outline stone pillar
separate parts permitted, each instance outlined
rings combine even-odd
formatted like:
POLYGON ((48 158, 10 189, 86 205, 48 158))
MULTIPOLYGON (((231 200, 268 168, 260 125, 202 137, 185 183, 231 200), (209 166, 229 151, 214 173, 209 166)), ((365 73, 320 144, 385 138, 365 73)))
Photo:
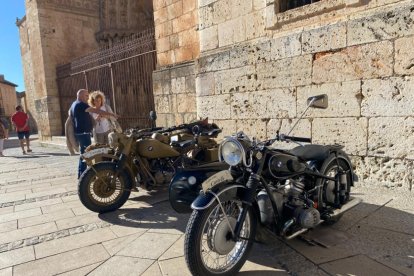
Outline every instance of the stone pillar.
MULTIPOLYGON (((34 116, 38 125, 40 139, 48 139, 55 135, 62 135, 63 131, 61 123, 61 116, 58 91, 56 79, 56 66, 67 63, 76 58, 88 54, 99 47, 94 36, 99 26, 99 0, 64 1, 54 0, 49 1, 39 0, 26 1, 26 17, 16 23, 20 32, 20 41, 26 92, 28 99, 29 110, 34 116)), ((77 94, 74 90, 74 100, 77 94)))
POLYGON ((153 0, 157 56, 157 70, 153 72, 154 90, 154 98, 156 110, 158 114, 157 126, 169 126, 191 121, 196 118, 196 97, 195 80, 196 74, 194 60, 198 58, 199 54, 199 44, 198 35, 196 30, 198 22, 197 9, 197 0, 180 0, 173 3, 169 4, 162 0, 153 0))

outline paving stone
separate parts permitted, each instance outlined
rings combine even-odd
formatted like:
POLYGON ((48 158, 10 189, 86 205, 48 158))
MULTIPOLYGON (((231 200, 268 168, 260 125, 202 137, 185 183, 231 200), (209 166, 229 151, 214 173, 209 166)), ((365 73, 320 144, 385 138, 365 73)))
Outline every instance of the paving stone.
POLYGON ((73 208, 81 207, 83 206, 81 202, 79 201, 72 201, 68 202, 56 204, 43 206, 41 208, 43 214, 51 213, 56 212, 62 210, 73 208))
POLYGON ((33 209, 38 207, 42 207, 62 203, 62 199, 60 198, 54 198, 46 200, 33 202, 31 203, 27 203, 19 205, 16 205, 14 208, 16 212, 22 211, 25 210, 33 209))
POLYGON ((0 216, 4 214, 6 214, 14 212, 14 206, 8 206, 10 207, 6 207, 0 208, 0 216))
POLYGON ((23 228, 8 232, 7 235, 0 235, 0 244, 8 243, 10 242, 17 241, 29 238, 36 237, 40 235, 46 234, 54 232, 58 230, 55 223, 53 222, 49 222, 51 223, 47 223, 39 225, 23 228))
POLYGON ((162 261, 158 261, 163 275, 166 276, 182 276, 191 275, 190 271, 189 271, 185 262, 185 258, 184 257, 180 257, 178 258, 170 259, 162 261))
POLYGON ((103 261, 109 258, 108 254, 105 250, 102 245, 95 245, 86 247, 56 255, 41 259, 25 263, 14 267, 14 276, 23 275, 25 276, 30 275, 36 276, 39 275, 54 275, 65 272, 71 271, 75 269, 83 267, 103 261))
POLYGON ((80 206, 78 207, 72 208, 72 212, 77 216, 79 216, 87 214, 93 213, 93 211, 91 211, 85 207, 84 206, 80 206))
POLYGON ((36 258, 38 259, 68 251, 89 246, 95 244, 101 243, 105 241, 111 240, 116 238, 115 234, 108 228, 102 228, 96 230, 70 236, 42 243, 35 246, 36 258))
POLYGON ((33 208, 35 209, 26 210, 18 212, 10 213, 2 215, 0 215, 0 223, 14 220, 19 219, 30 217, 37 216, 42 214, 40 208, 33 208))
POLYGON ((0 276, 12 276, 12 267, 8 267, 10 268, 0 269, 0 276))
POLYGON ((249 276, 271 275, 279 276, 285 276, 289 275, 287 271, 283 269, 271 267, 275 264, 264 265, 260 263, 253 262, 248 260, 243 266, 238 274, 238 275, 249 276))
POLYGON ((403 269, 409 269, 414 272, 414 258, 409 257, 413 254, 412 249, 414 245, 414 236, 375 227, 361 222, 348 231, 353 235, 353 239, 346 243, 347 250, 351 250, 357 254, 363 254, 377 261, 384 261, 392 263, 396 267, 400 267, 403 269))
POLYGON ((367 275, 390 276, 396 276, 401 274, 363 255, 360 255, 352 257, 332 262, 322 265, 321 267, 328 272, 335 275, 341 274, 348 275, 367 275))
POLYGON ((12 202, 26 199, 25 194, 24 192, 23 194, 19 192, 13 192, 15 193, 10 193, 2 195, 0 198, 0 205, 1 203, 12 202))
POLYGON ((163 276, 163 275, 160 268, 158 261, 156 261, 140 276, 163 276))
POLYGON ((26 199, 35 198, 50 195, 59 194, 67 192, 67 190, 63 188, 58 188, 56 189, 50 189, 46 191, 39 192, 28 194, 26 195, 26 199))
POLYGON ((0 253, 0 269, 13 266, 30 261, 34 260, 35 258, 33 247, 29 246, 31 247, 27 247, 13 250, 6 252, 0 253))
POLYGON ((134 241, 127 247, 117 253, 117 255, 127 256, 150 259, 156 260, 158 258, 181 237, 178 235, 167 234, 149 233, 145 233, 138 238, 134 241))
POLYGON ((10 221, 3 223, 0 224, 0 233, 2 233, 12 231, 17 229, 17 220, 12 220, 14 221, 10 221))
POLYGON ((134 234, 141 234, 147 231, 148 229, 149 228, 142 227, 141 228, 137 222, 136 226, 126 225, 116 225, 110 226, 110 229, 118 236, 116 237, 121 237, 128 236, 134 234))
POLYGON ((115 256, 108 260, 98 267, 88 275, 118 275, 122 276, 127 275, 139 275, 148 269, 155 261, 153 260, 136 258, 123 256, 115 256))
POLYGON ((184 256, 184 235, 182 235, 164 254, 163 253, 159 259, 160 260, 165 260, 184 256))
MULTIPOLYGON (((319 264, 335 260, 340 259, 354 255, 352 251, 346 249, 344 245, 344 241, 334 246, 327 248, 323 247, 319 245, 311 245, 304 241, 299 239, 294 239, 286 243, 299 252, 304 256, 315 264, 319 264)), ((317 236, 319 231, 321 234, 321 229, 325 228, 321 226, 313 230, 313 236, 317 236)))
POLYGON ((142 232, 123 237, 110 240, 102 243, 105 248, 110 255, 113 256, 125 247, 127 246, 135 240, 144 233, 144 231, 142 232))
POLYGON ((89 273, 101 264, 101 262, 98 262, 98 263, 90 265, 77 269, 67 272, 58 275, 61 276, 81 276, 88 275, 88 273, 89 273))
POLYGON ((68 210, 64 210, 52 213, 46 214, 41 215, 33 217, 21 219, 18 220, 19 228, 23 228, 36 225, 54 221, 75 216, 72 211, 69 208, 68 210))
POLYGON ((93 213, 92 214, 88 214, 80 216, 77 216, 69 218, 58 220, 56 222, 58 229, 66 229, 88 224, 100 222, 101 220, 98 215, 99 214, 93 213))
POLYGON ((362 222, 376 227, 390 230, 407 234, 414 236, 414 215, 397 209, 388 207, 386 205, 362 221, 362 222))

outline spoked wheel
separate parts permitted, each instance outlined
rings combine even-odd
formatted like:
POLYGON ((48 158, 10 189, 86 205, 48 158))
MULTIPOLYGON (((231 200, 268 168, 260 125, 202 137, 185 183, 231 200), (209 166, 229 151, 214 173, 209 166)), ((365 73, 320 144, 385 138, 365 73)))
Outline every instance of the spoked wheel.
POLYGON ((132 180, 124 170, 117 175, 115 174, 115 164, 111 162, 101 162, 87 169, 81 177, 78 186, 78 194, 81 201, 85 207, 92 211, 101 213, 113 211, 121 207, 126 202, 129 197, 132 186, 132 180))
MULTIPOLYGON (((340 197, 340 203, 344 204, 348 201, 350 197, 350 193, 352 182, 352 172, 350 166, 349 167, 350 162, 348 158, 344 155, 340 154, 338 156, 339 160, 337 161, 333 153, 324 163, 322 167, 320 172, 325 175, 332 177, 335 177, 339 171, 346 172, 346 180, 345 195, 342 197, 340 197)), ((317 181, 322 185, 319 191, 319 196, 318 201, 324 208, 328 208, 334 205, 335 199, 335 182, 330 180, 321 179, 317 181)), ((324 224, 333 224, 340 220, 342 213, 340 215, 333 217, 328 220, 325 220, 324 224)))
POLYGON ((241 202, 233 200, 222 202, 228 221, 220 207, 216 202, 206 210, 194 210, 188 222, 185 237, 185 256, 188 267, 193 275, 233 275, 238 272, 245 262, 252 245, 255 236, 256 222, 253 216, 253 212, 249 210, 240 233, 240 237, 236 242, 232 238, 232 233, 229 223, 234 231, 238 215, 241 211, 241 202))

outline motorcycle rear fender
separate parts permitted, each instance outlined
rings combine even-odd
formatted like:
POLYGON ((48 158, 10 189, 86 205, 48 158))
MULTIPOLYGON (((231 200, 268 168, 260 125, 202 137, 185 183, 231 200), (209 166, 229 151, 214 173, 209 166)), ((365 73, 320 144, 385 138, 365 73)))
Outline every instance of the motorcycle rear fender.
POLYGON ((244 185, 231 183, 233 184, 229 185, 229 183, 223 183, 214 187, 214 191, 210 190, 204 193, 203 192, 195 199, 191 205, 192 210, 203 210, 209 208, 216 200, 220 199, 220 201, 236 198, 240 190, 247 189, 244 185))
POLYGON ((358 182, 359 179, 357 175, 354 173, 352 164, 348 155, 343 151, 341 150, 345 147, 338 145, 334 146, 330 146, 330 150, 331 154, 332 152, 345 157, 344 160, 348 165, 351 170, 352 176, 352 181, 351 186, 354 186, 354 182, 358 182))

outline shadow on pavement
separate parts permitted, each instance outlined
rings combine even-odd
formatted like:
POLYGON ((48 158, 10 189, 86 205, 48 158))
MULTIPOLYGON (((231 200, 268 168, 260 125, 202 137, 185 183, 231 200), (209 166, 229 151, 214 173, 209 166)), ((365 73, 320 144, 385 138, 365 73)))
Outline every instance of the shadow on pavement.
MULTIPOLYGON (((277 275, 286 274, 286 271, 270 271, 266 269, 281 267, 287 269, 290 274, 297 275, 356 275, 414 275, 414 207, 410 202, 406 203, 390 200, 382 205, 362 203, 344 214, 342 218, 336 224, 329 226, 321 225, 301 237, 288 241, 282 240, 273 234, 265 236, 264 243, 256 243, 248 258, 248 261, 264 267, 255 271, 241 272, 240 275, 277 275)), ((144 202, 146 205, 135 208, 124 208, 110 213, 98 215, 102 220, 115 224, 129 227, 159 229, 171 229, 184 233, 190 214, 179 214, 173 211, 168 201, 153 203, 149 202, 155 197, 153 193, 136 197, 134 201, 144 202)))
POLYGON ((168 202, 162 202, 152 205, 146 206, 142 206, 138 208, 124 208, 108 213, 99 215, 99 218, 110 223, 129 227, 159 229, 174 229, 184 233, 189 214, 178 214, 172 210, 168 202))
POLYGON ((288 241, 278 239, 274 236, 268 236, 267 257, 252 261, 262 265, 266 265, 262 260, 271 258, 288 268, 293 274, 304 275, 312 270, 309 266, 301 265, 300 260, 292 253, 298 252, 307 260, 312 262, 314 267, 320 269, 326 273, 333 275, 414 275, 414 209, 411 213, 390 207, 379 205, 362 203, 344 214, 340 221, 331 226, 321 225, 301 237, 288 241))

